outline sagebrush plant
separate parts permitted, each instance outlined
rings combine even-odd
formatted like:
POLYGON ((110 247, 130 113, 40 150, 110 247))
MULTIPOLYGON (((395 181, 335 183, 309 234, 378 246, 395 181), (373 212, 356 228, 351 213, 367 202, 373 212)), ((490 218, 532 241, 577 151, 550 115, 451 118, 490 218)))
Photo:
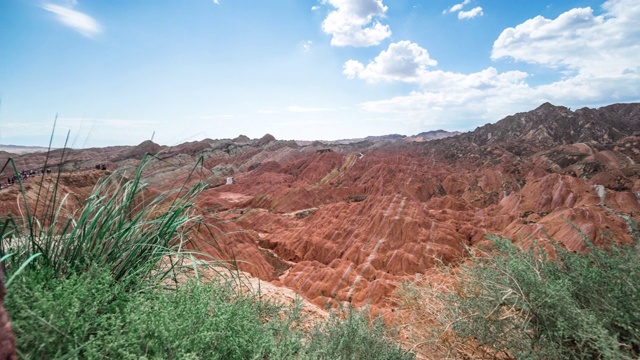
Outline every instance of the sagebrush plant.
POLYGON ((337 313, 325 323, 321 323, 310 333, 303 333, 301 323, 304 319, 295 304, 290 307, 283 307, 266 301, 255 294, 240 295, 229 282, 198 283, 194 281, 183 284, 173 291, 128 291, 125 285, 117 281, 105 270, 97 268, 60 279, 52 272, 29 268, 16 280, 6 301, 7 308, 11 309, 13 327, 18 341, 18 353, 22 359, 141 359, 341 359, 402 360, 414 358, 413 354, 400 348, 389 336, 389 332, 380 319, 372 320, 367 312, 351 309, 340 317, 337 313))
POLYGON ((105 270, 94 269, 82 274, 74 274, 58 280, 53 273, 28 270, 15 283, 5 305, 12 310, 12 320, 21 358, 46 359, 78 358, 85 359, 143 359, 292 359, 303 347, 298 329, 299 313, 293 309, 284 310, 280 307, 267 303, 250 294, 239 297, 234 288, 227 283, 198 284, 194 282, 185 283, 174 291, 128 291, 105 270))
POLYGON ((535 245, 523 250, 509 240, 498 237, 489 237, 495 247, 488 256, 472 257, 473 265, 462 267, 458 275, 459 285, 455 292, 439 296, 447 305, 441 313, 442 326, 453 331, 456 337, 496 355, 521 359, 634 359, 640 356, 640 259, 637 247, 628 245, 597 248, 584 236, 587 252, 574 253, 555 243, 555 256, 551 257, 542 249, 535 245))
POLYGON ((440 323, 440 318, 445 308, 449 305, 442 295, 450 292, 456 277, 451 273, 451 268, 441 263, 416 282, 402 283, 395 293, 395 298, 401 310, 398 321, 408 333, 407 343, 411 345, 410 350, 414 351, 428 359, 470 358, 468 359, 482 358, 483 354, 470 347, 463 341, 458 341, 448 328, 440 323))
POLYGON ((366 309, 360 312, 350 306, 342 311, 334 312, 330 318, 324 323, 319 324, 315 329, 306 347, 306 356, 312 359, 368 360, 366 359, 404 360, 414 359, 415 355, 411 352, 403 349, 393 340, 394 336, 385 326, 384 321, 380 318, 373 318, 366 309))

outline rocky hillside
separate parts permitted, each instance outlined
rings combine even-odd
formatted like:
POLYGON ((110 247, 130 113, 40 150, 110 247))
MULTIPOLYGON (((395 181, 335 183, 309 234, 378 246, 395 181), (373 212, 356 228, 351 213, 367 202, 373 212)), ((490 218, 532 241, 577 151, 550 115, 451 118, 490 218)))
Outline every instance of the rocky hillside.
MULTIPOLYGON (((126 166, 135 166, 146 151, 158 154, 145 175, 152 191, 159 192, 183 183, 195 166, 197 177, 211 185, 199 202, 199 210, 215 227, 198 235, 196 246, 223 259, 237 259, 241 269, 273 284, 286 286, 319 305, 351 302, 357 305, 372 304, 375 310, 395 305, 391 295, 398 284, 424 276, 436 263, 457 264, 466 258, 466 248, 486 246, 485 234, 499 234, 524 243, 554 237, 570 250, 584 250, 583 234, 599 245, 617 241, 631 241, 630 221, 640 221, 640 104, 616 104, 597 109, 571 110, 545 103, 533 111, 516 114, 464 134, 431 141, 411 142, 404 138, 365 139, 349 143, 314 142, 303 146, 293 141, 279 141, 269 135, 259 139, 238 138, 222 140, 208 139, 165 148, 147 141, 139 146, 54 152, 48 162, 60 167, 71 192, 78 177, 95 181, 102 172, 94 166, 105 163, 107 171, 126 166)), ((17 188, 0 189, 0 216, 15 210, 17 188)), ((44 154, 14 155, 18 168, 39 168, 44 162, 44 154)), ((35 191, 38 185, 34 180, 29 191, 35 191)), ((86 193, 86 186, 82 186, 79 196, 86 193)), ((0 157, 4 165, 7 154, 0 157)))
POLYGON ((640 131, 640 104, 616 104, 596 109, 583 108, 574 111, 562 106, 556 106, 546 103, 532 111, 509 116, 493 124, 487 124, 459 137, 459 142, 466 142, 471 145, 482 146, 493 145, 505 147, 517 156, 528 155, 560 145, 582 143, 610 144, 640 131))

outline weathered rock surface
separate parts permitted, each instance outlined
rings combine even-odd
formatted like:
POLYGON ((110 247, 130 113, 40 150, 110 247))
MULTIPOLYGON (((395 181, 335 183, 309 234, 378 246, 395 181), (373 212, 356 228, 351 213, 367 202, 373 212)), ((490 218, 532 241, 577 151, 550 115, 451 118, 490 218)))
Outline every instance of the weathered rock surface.
MULTIPOLYGON (((208 140, 161 148, 158 157, 147 167, 145 176, 152 191, 162 191, 201 179, 212 185, 199 200, 198 209, 211 225, 196 233, 196 247, 226 261, 237 260, 240 268, 263 280, 288 287, 318 305, 352 302, 356 305, 371 304, 374 309, 394 306, 391 294, 399 283, 427 274, 436 263, 455 264, 465 260, 467 247, 485 246, 487 233, 503 236, 525 243, 553 238, 570 250, 582 251, 585 236, 598 245, 632 241, 630 223, 640 220, 640 104, 618 104, 596 109, 571 110, 545 103, 531 112, 517 114, 469 133, 426 142, 410 142, 403 137, 347 143, 314 142, 304 146, 292 141, 279 141, 269 135, 255 141, 241 136, 232 140, 208 140)), ((85 170, 104 162, 111 168, 134 166, 140 162, 141 149, 154 146, 146 144, 135 148, 91 149, 87 152, 70 152, 62 162, 64 169, 77 171, 77 176, 99 176, 85 170)), ((15 189, 0 190, 2 214, 17 213, 15 189)), ((38 166, 42 153, 14 157, 19 166, 38 166)), ((71 176, 67 191, 86 192, 75 189, 71 176)))

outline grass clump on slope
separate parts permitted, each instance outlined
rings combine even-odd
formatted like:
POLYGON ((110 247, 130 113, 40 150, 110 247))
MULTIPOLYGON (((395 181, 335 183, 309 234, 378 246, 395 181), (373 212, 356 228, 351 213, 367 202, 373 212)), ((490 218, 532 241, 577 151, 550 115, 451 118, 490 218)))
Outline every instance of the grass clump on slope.
POLYGON ((44 194, 39 193, 35 204, 29 204, 23 190, 24 208, 22 217, 12 222, 13 228, 8 226, 2 233, 2 252, 11 256, 4 260, 7 268, 15 268, 37 254, 36 263, 53 271, 57 276, 62 277, 96 267, 107 269, 117 281, 141 280, 155 273, 161 278, 167 274, 154 272, 159 260, 168 255, 185 255, 182 249, 192 228, 201 225, 199 218, 193 214, 193 201, 207 187, 201 183, 157 195, 150 196, 147 186, 142 180, 144 168, 153 158, 146 155, 137 169, 122 169, 101 180, 79 209, 74 209, 69 194, 59 195, 57 182, 53 187, 47 187, 44 194))

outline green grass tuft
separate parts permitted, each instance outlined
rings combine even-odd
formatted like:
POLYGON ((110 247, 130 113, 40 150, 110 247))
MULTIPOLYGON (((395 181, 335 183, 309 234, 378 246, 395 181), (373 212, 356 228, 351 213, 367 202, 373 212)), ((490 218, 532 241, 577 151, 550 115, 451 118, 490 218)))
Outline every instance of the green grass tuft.
POLYGON ((57 276, 61 277, 97 266, 109 269, 117 282, 131 276, 141 279, 154 274, 167 275, 153 271, 164 256, 180 252, 188 238, 189 231, 200 224, 200 219, 193 213, 193 201, 207 187, 200 182, 191 187, 166 193, 147 199, 147 186, 142 180, 144 168, 154 158, 146 156, 133 174, 133 178, 128 178, 126 169, 118 171, 100 181, 79 210, 73 212, 67 209, 67 195, 57 202, 57 190, 51 191, 52 197, 35 203, 43 206, 44 212, 31 211, 26 198, 24 216, 17 221, 8 222, 0 236, 2 240, 2 253, 13 255, 4 262, 8 270, 19 266, 35 254, 42 254, 35 262, 52 269, 57 276))

